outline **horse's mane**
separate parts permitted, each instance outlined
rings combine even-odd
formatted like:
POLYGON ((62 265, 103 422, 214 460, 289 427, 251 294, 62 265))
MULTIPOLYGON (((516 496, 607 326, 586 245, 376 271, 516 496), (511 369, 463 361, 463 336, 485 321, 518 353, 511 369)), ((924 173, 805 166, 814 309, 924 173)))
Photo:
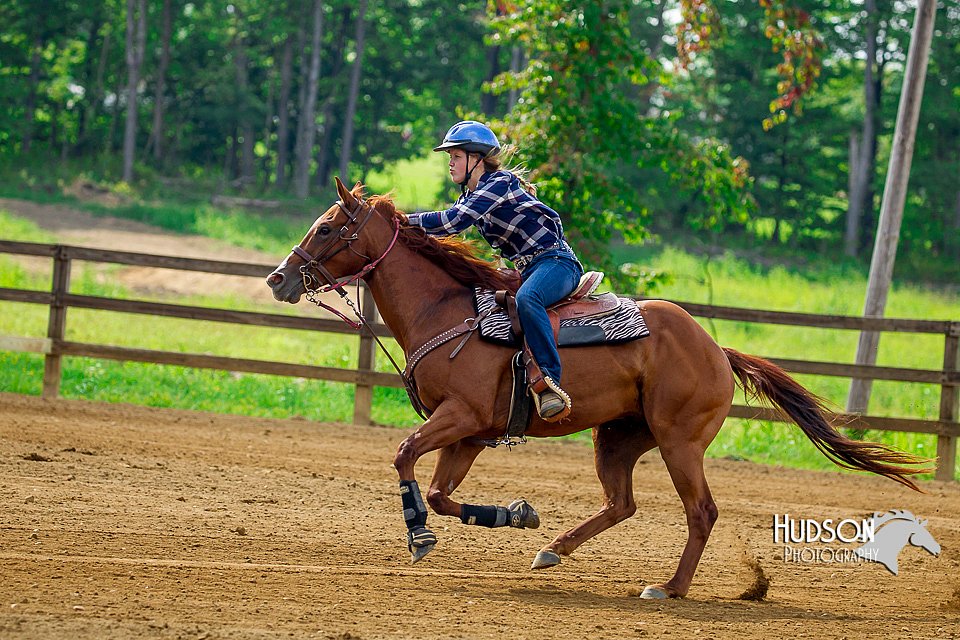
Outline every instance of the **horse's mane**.
POLYGON ((390 220, 397 219, 400 223, 399 240, 408 248, 430 260, 459 282, 468 286, 477 286, 487 289, 497 290, 514 288, 508 277, 498 270, 495 265, 478 256, 478 251, 474 243, 453 237, 436 237, 427 235, 421 228, 408 226, 405 213, 397 209, 390 195, 371 196, 368 203, 390 220))

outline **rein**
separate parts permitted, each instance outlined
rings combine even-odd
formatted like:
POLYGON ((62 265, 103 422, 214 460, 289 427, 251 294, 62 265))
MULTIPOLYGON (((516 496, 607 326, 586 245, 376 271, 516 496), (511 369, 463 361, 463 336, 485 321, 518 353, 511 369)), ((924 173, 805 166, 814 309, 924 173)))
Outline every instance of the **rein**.
POLYGON ((303 281, 307 300, 333 313, 355 330, 360 330, 367 322, 359 310, 359 299, 356 306, 342 286, 364 279, 388 255, 398 240, 400 229, 400 222, 396 218, 394 235, 390 243, 381 256, 367 264, 357 273, 340 279, 335 278, 322 264, 344 249, 348 249, 357 255, 367 259, 370 257, 353 250, 352 243, 358 239, 359 233, 372 217, 376 210, 361 199, 355 211, 348 209, 341 199, 335 203, 347 214, 349 222, 343 225, 337 235, 324 245, 316 256, 312 256, 298 244, 292 248, 292 252, 306 262, 299 268, 303 281), (337 310, 319 300, 317 295, 335 290, 352 309, 361 323, 355 322, 337 310), (342 240, 345 244, 331 252, 338 240, 342 240), (358 223, 359 213, 365 211, 367 215, 358 223), (325 285, 313 272, 322 276, 326 283, 325 285), (356 228, 351 234, 349 227, 355 224, 356 228))
POLYGON ((360 331, 366 329, 402 379, 413 408, 422 419, 427 420, 432 412, 426 407, 419 396, 414 377, 414 369, 423 357, 438 347, 455 338, 466 334, 451 354, 450 359, 456 356, 483 319, 494 310, 490 308, 475 318, 467 318, 460 324, 436 336, 420 347, 411 355, 405 368, 401 370, 361 312, 358 292, 356 305, 342 287, 362 279, 374 270, 393 248, 398 240, 401 222, 396 218, 393 238, 381 256, 365 265, 358 273, 337 279, 322 264, 346 248, 365 259, 371 259, 353 249, 352 243, 359 238, 359 233, 375 213, 375 209, 365 201, 359 200, 356 210, 352 211, 339 199, 336 203, 346 214, 349 220, 330 241, 322 245, 315 257, 298 244, 291 251, 306 262, 300 268, 307 300, 334 314, 354 329, 360 331), (359 322, 352 320, 338 310, 320 301, 318 295, 335 290, 353 311, 359 322), (345 243, 334 250, 338 240, 345 243), (325 285, 317 275, 327 281, 325 285), (367 213, 361 221, 361 213, 367 213), (357 225, 351 232, 351 225, 357 225))
POLYGON ((313 256, 298 244, 292 248, 292 253, 306 261, 300 268, 307 300, 336 315, 355 330, 366 329, 400 376, 411 399, 418 414, 427 419, 421 411, 422 404, 411 379, 403 373, 394 359, 370 326, 360 309, 358 288, 356 305, 351 299, 343 286, 358 281, 372 272, 394 247, 398 239, 400 230, 400 221, 396 219, 393 238, 381 256, 367 264, 357 273, 340 279, 335 278, 322 264, 344 249, 348 249, 360 257, 369 258, 353 249, 352 243, 359 238, 359 233, 375 213, 375 209, 361 199, 355 211, 348 209, 341 199, 335 203, 345 212, 349 220, 329 243, 322 245, 317 255, 313 256), (338 310, 322 302, 317 295, 335 290, 353 311, 359 322, 353 321, 338 310), (338 240, 342 240, 345 244, 331 252, 338 240), (327 281, 324 285, 313 271, 322 276, 327 281), (365 211, 367 216, 358 222, 360 212, 365 211), (357 225, 355 230, 350 234, 350 225, 357 225))

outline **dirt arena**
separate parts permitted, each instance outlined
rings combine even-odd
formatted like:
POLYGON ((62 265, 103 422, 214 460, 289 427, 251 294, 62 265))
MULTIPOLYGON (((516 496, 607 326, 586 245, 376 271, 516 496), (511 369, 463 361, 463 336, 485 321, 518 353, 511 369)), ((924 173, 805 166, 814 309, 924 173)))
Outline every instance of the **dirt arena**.
MULTIPOLYGON (((779 638, 960 638, 960 486, 928 482, 926 495, 917 495, 881 478, 777 469, 736 461, 708 461, 708 473, 721 515, 687 599, 649 602, 636 597, 643 585, 672 576, 686 534, 682 509, 659 458, 649 454, 635 472, 638 515, 589 542, 559 566, 539 573, 528 568, 539 547, 595 510, 601 497, 589 447, 577 442, 535 441, 517 449, 484 452, 457 496, 474 503, 501 503, 523 495, 539 510, 543 523, 539 530, 481 529, 431 514, 429 523, 441 539, 436 549, 417 565, 409 565, 395 473, 389 465, 403 430, 257 419, 0 394, 0 497, 4 506, 0 532, 0 638, 328 638, 338 640, 385 638, 779 638), (878 564, 785 563, 772 535, 772 514, 839 519, 900 507, 929 519, 928 529, 944 549, 938 558, 912 545, 902 549, 898 577, 878 564), (765 602, 737 599, 756 582, 758 570, 770 581, 765 602)), ((419 465, 421 484, 428 484, 433 456, 419 465)))

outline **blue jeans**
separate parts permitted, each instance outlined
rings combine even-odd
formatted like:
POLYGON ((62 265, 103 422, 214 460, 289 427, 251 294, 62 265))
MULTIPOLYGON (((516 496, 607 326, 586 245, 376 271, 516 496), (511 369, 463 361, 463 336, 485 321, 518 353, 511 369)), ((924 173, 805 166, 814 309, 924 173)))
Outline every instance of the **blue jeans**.
POLYGON ((583 274, 583 268, 571 253, 558 250, 552 250, 541 254, 522 271, 522 284, 516 295, 517 308, 522 328, 534 358, 544 374, 560 385, 561 378, 561 363, 552 328, 545 308, 557 302, 573 292, 583 274))

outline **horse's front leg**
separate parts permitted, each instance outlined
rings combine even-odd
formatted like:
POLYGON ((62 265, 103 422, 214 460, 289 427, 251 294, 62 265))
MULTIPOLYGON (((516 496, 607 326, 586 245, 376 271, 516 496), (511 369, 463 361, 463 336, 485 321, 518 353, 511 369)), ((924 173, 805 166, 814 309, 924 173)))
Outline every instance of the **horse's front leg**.
POLYGON ((517 528, 537 528, 540 523, 538 513, 525 500, 517 500, 506 506, 497 506, 460 504, 449 497, 462 482, 479 453, 484 449, 485 445, 468 439, 457 442, 440 450, 432 481, 427 496, 427 501, 436 514, 460 518, 464 524, 491 527, 511 526, 517 528))
MULTIPOLYGON (((403 513, 408 531, 408 547, 411 553, 411 561, 415 563, 432 550, 437 541, 435 534, 426 527, 427 511, 415 475, 415 465, 422 456, 432 451, 447 447, 479 432, 475 415, 466 404, 456 400, 447 400, 442 403, 430 418, 416 431, 400 443, 394 461, 394 466, 398 472, 403 513)), ((467 461, 460 476, 460 481, 480 451, 476 451, 467 461)))

